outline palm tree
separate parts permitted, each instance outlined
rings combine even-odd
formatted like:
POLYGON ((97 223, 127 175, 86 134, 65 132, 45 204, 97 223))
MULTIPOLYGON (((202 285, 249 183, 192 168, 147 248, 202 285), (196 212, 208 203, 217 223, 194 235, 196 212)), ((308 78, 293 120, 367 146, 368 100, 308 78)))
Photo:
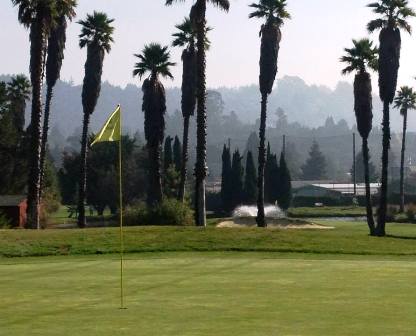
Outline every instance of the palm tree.
MULTIPOLYGON (((182 95, 181 106, 184 123, 183 132, 183 145, 181 169, 181 175, 178 198, 180 201, 184 202, 185 196, 185 188, 187 176, 188 153, 189 133, 189 125, 190 117, 194 115, 196 104, 196 91, 197 87, 196 64, 196 45, 197 33, 192 24, 189 18, 185 18, 183 22, 175 26, 179 30, 173 34, 174 40, 171 46, 184 48, 182 54, 183 73, 182 76, 182 88, 181 86, 182 95)), ((209 49, 210 42, 206 36, 205 49, 209 49)), ((210 31, 211 29, 207 27, 206 32, 210 31)))
POLYGON ((79 45, 81 49, 87 46, 87 59, 85 65, 85 73, 82 92, 82 102, 84 115, 81 148, 81 155, 80 176, 78 202, 78 227, 85 227, 86 224, 85 213, 86 185, 87 181, 86 173, 87 169, 87 160, 88 148, 87 144, 88 138, 88 130, 91 114, 94 112, 101 89, 101 80, 105 53, 109 53, 111 49, 112 37, 115 28, 111 24, 114 20, 109 18, 105 13, 95 11, 92 15, 88 14, 86 20, 80 20, 78 23, 82 26, 79 45))
POLYGON ((260 69, 259 83, 261 95, 261 112, 259 136, 260 140, 258 163, 258 198, 257 200, 258 212, 256 220, 259 227, 266 227, 267 225, 265 218, 264 207, 264 172, 266 160, 266 150, 265 145, 266 137, 267 99, 272 90, 277 72, 278 53, 282 34, 280 28, 283 24, 285 19, 290 19, 290 15, 286 9, 287 5, 286 0, 259 0, 259 3, 254 3, 249 6, 255 10, 249 16, 249 18, 262 18, 267 21, 262 25, 260 30, 261 42, 260 69))
MULTIPOLYGON (((221 9, 227 11, 229 10, 230 4, 229 0, 196 0, 196 2, 192 7, 190 15, 190 19, 193 26, 197 33, 197 83, 197 139, 196 154, 195 177, 195 212, 196 224, 199 226, 206 226, 205 190, 205 179, 207 175, 206 144, 206 138, 207 134, 206 125, 207 118, 206 111, 206 51, 204 47, 206 42, 206 12, 207 2, 211 3, 221 9)), ((166 5, 171 5, 176 2, 185 0, 166 0, 166 5)))
POLYGON ((75 8, 77 4, 76 0, 58 0, 56 3, 58 17, 56 25, 51 31, 48 41, 48 45, 46 67, 46 78, 47 88, 43 126, 42 133, 40 164, 41 169, 40 180, 40 198, 42 194, 46 149, 49 129, 50 109, 54 86, 59 78, 63 60, 66 38, 67 20, 72 20, 75 16, 75 8))
POLYGON ((151 43, 145 46, 141 54, 134 54, 139 60, 134 67, 133 76, 137 76, 141 79, 145 74, 149 73, 149 76, 144 80, 142 88, 143 94, 143 100, 142 109, 145 114, 145 136, 147 143, 147 147, 149 158, 149 184, 147 198, 148 206, 153 207, 161 203, 163 197, 161 175, 161 147, 163 142, 165 126, 166 98, 164 86, 159 80, 159 76, 174 79, 169 69, 176 64, 169 61, 170 55, 167 46, 163 47, 159 44, 155 43, 151 43))
POLYGON ((7 85, 7 92, 11 107, 13 115, 14 124, 19 133, 22 134, 24 130, 25 122, 25 118, 26 102, 30 97, 31 89, 31 85, 29 79, 24 75, 15 75, 7 85))
POLYGON ((369 157, 368 138, 372 128, 372 121, 373 117, 372 108, 372 92, 371 77, 368 70, 377 70, 378 62, 377 54, 378 50, 369 39, 363 39, 359 40, 353 40, 353 48, 345 48, 346 55, 340 58, 341 62, 346 63, 347 67, 342 70, 343 75, 356 72, 354 83, 354 96, 355 102, 354 107, 358 130, 362 138, 362 147, 366 193, 366 199, 367 221, 370 232, 370 235, 375 235, 375 226, 373 214, 370 186, 369 157))
POLYGON ((400 113, 403 117, 403 126, 402 143, 401 154, 400 177, 400 212, 404 212, 404 165, 406 145, 407 118, 408 110, 416 110, 416 92, 411 88, 407 86, 403 86, 399 90, 395 99, 395 108, 400 109, 400 113))
POLYGON ((368 5, 380 17, 369 22, 367 28, 370 33, 380 29, 379 42, 380 42, 379 53, 379 63, 378 67, 379 77, 379 91, 380 97, 383 102, 383 119, 382 124, 383 136, 381 187, 378 214, 378 221, 376 230, 378 236, 385 236, 385 229, 387 205, 387 195, 388 173, 389 154, 391 134, 390 133, 390 104, 393 102, 397 86, 398 71, 400 64, 401 40, 400 30, 403 29, 410 34, 411 32, 411 27, 407 21, 410 18, 416 16, 416 14, 412 9, 408 7, 408 0, 379 0, 368 5))
POLYGON ((45 55, 44 51, 50 30, 55 23, 56 15, 56 8, 54 0, 12 0, 12 4, 18 7, 18 19, 25 27, 30 29, 30 75, 32 87, 32 105, 31 114, 29 172, 28 181, 27 210, 27 228, 40 229, 39 215, 40 166, 41 138, 41 128, 42 106, 41 96, 43 76, 43 67, 45 55))

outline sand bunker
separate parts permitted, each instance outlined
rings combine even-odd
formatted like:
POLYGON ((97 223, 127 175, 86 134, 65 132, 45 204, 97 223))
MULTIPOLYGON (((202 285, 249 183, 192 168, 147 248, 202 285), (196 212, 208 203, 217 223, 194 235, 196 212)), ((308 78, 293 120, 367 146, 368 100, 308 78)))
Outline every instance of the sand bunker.
MULTIPOLYGON (((334 227, 322 225, 317 224, 301 220, 292 219, 284 218, 279 218, 277 219, 271 218, 267 220, 268 228, 285 229, 316 229, 321 230, 334 229, 334 227)), ((254 227, 257 225, 254 217, 243 217, 241 218, 236 218, 225 221, 218 224, 217 225, 218 228, 231 228, 254 227)))

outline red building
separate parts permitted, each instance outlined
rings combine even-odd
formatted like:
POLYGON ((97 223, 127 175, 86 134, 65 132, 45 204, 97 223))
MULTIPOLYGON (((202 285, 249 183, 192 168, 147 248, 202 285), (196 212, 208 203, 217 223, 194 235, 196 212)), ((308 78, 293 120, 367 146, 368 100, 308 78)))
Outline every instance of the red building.
POLYGON ((0 195, 0 212, 4 214, 11 222, 11 226, 14 228, 18 227, 20 228, 24 228, 26 223, 26 215, 27 203, 26 196, 20 195, 0 195))

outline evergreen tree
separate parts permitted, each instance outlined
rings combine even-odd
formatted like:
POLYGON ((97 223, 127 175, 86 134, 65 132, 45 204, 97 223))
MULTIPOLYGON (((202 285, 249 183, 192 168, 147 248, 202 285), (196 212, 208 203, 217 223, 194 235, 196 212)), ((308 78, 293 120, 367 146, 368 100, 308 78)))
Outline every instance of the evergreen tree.
POLYGON ((23 194, 28 183, 26 173, 28 168, 29 146, 29 140, 24 131, 21 121, 22 115, 24 124, 24 109, 29 92, 28 92, 30 85, 27 79, 23 76, 15 76, 8 84, 0 82, 0 183, 0 194, 23 194))
MULTIPOLYGON (((118 143, 114 142, 104 142, 94 145, 91 149, 88 164, 88 170, 89 182, 87 186, 87 196, 88 204, 92 205, 100 215, 107 206, 113 211, 117 210, 119 197, 118 190, 118 143)), ((144 147, 137 145, 136 139, 127 135, 122 137, 122 151, 123 163, 122 167, 123 183, 123 204, 128 205, 139 200, 145 200, 146 196, 147 185, 149 181, 148 176, 148 169, 149 163, 147 159, 147 152, 144 147)), ((77 204, 77 191, 79 179, 79 167, 81 160, 80 154, 76 152, 64 152, 62 159, 62 166, 58 173, 59 183, 60 189, 62 193, 62 200, 63 204, 77 204)))
POLYGON ((326 169, 327 165, 326 160, 324 156, 320 150, 319 145, 316 141, 314 141, 309 152, 309 157, 306 162, 302 167, 302 180, 322 180, 326 178, 326 169))
POLYGON ((225 144, 223 148, 222 159, 222 173, 221 190, 221 194, 222 206, 224 211, 228 212, 232 210, 231 187, 231 155, 230 150, 225 144))
POLYGON ((278 196, 279 188, 279 168, 277 160, 277 156, 275 154, 271 153, 270 144, 268 144, 267 149, 265 170, 264 177, 265 181, 264 192, 264 198, 266 203, 272 204, 276 202, 278 196))
POLYGON ((173 147, 173 159, 175 167, 175 169, 179 172, 181 171, 182 165, 182 146, 178 136, 175 136, 173 147))
POLYGON ((244 183, 243 179, 244 177, 244 171, 242 163, 242 157, 240 154, 239 150, 236 150, 233 155, 232 159, 231 178, 231 190, 232 208, 236 207, 242 203, 244 195, 243 193, 244 183))
POLYGON ((169 168, 173 163, 172 141, 173 139, 169 136, 165 139, 164 150, 164 161, 163 159, 164 167, 164 172, 166 173, 169 168))
POLYGON ((287 165, 284 152, 282 152, 280 157, 279 168, 279 191, 277 200, 280 208, 286 211, 290 206, 292 199, 292 194, 291 177, 290 172, 287 165))
POLYGON ((23 133, 25 124, 25 119, 26 101, 30 98, 31 86, 29 79, 24 75, 15 75, 7 85, 7 92, 10 103, 11 112, 13 116, 15 126, 17 130, 21 133, 23 133))
MULTIPOLYGON (((365 182, 364 169, 364 165, 363 154, 361 150, 356 156, 356 182, 359 183, 363 183, 365 182)), ((379 179, 379 175, 374 164, 371 160, 370 154, 369 156, 369 172, 370 182, 373 183, 377 182, 379 179)), ((353 167, 352 166, 350 172, 351 174, 351 178, 353 182, 353 167)))
POLYGON ((244 196, 245 194, 244 201, 250 204, 255 204, 255 203, 257 199, 257 180, 256 169, 254 160, 253 155, 251 151, 248 151, 247 154, 245 174, 244 187, 244 196))
MULTIPOLYGON (((243 155, 247 158, 248 152, 251 152, 254 159, 255 157, 256 161, 255 159, 255 164, 256 170, 257 170, 258 160, 257 161, 258 156, 259 140, 258 136, 256 132, 252 132, 249 137, 247 141, 246 147, 243 155)), ((257 172, 256 171, 256 176, 257 174, 257 172)))
POLYGON ((0 158, 1 162, 0 169, 0 191, 3 193, 9 193, 10 183, 13 175, 14 159, 14 155, 16 150, 18 139, 18 134, 14 124, 12 115, 10 111, 10 106, 7 93, 6 83, 0 81, 0 158))

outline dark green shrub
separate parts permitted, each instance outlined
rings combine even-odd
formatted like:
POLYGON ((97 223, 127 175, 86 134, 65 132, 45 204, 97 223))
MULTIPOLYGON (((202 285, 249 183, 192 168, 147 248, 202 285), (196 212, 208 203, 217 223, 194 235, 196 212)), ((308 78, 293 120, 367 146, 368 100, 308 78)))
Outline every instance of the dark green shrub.
POLYGON ((394 222, 396 217, 399 213, 399 210, 397 206, 390 205, 387 207, 386 220, 388 222, 394 222))
POLYGON ((0 213, 0 229, 7 229, 11 228, 11 222, 7 217, 6 215, 1 212, 0 213))
POLYGON ((416 221, 416 205, 414 204, 409 204, 411 205, 407 206, 406 213, 407 220, 412 223, 415 223, 416 221))
POLYGON ((152 209, 147 208, 145 204, 141 203, 137 205, 128 207, 125 211, 123 217, 125 225, 150 225, 173 226, 189 226, 194 224, 193 212, 188 205, 181 202, 175 199, 165 199, 162 204, 152 209))

